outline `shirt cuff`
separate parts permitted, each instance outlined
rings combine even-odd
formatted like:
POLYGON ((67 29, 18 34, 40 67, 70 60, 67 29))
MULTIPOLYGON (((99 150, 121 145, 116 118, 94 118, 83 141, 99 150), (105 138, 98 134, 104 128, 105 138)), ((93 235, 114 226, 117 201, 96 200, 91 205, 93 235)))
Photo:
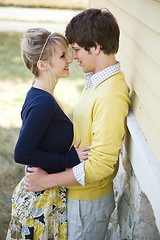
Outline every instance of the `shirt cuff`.
POLYGON ((84 188, 86 184, 85 181, 84 177, 85 179, 84 164, 86 162, 83 162, 73 167, 73 173, 78 183, 82 185, 84 188))

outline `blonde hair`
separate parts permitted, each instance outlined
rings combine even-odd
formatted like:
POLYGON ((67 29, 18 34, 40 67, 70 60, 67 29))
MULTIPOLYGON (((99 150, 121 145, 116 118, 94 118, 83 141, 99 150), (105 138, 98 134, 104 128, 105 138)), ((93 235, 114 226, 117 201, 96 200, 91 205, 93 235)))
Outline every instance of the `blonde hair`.
POLYGON ((55 51, 55 45, 58 44, 65 48, 69 47, 68 46, 68 43, 65 37, 59 33, 56 33, 56 32, 52 34, 47 30, 43 28, 31 28, 26 32, 21 42, 21 52, 24 63, 29 70, 30 70, 37 78, 39 74, 39 70, 37 66, 37 62, 40 60, 45 61, 50 61, 50 59, 55 51))

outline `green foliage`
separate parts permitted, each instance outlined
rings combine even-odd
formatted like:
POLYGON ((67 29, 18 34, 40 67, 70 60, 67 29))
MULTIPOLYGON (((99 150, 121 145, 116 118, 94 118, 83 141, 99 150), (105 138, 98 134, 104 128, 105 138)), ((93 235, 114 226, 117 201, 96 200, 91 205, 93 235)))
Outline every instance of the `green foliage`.
POLYGON ((15 0, 0 0, 0 5, 3 6, 10 6, 27 7, 37 7, 48 8, 71 9, 81 9, 81 10, 86 8, 87 6, 87 0, 63 0, 59 1, 55 0, 35 0, 15 0))
POLYGON ((0 66, 0 70, 1 74, 0 77, 0 81, 11 80, 13 81, 19 79, 26 80, 29 78, 31 78, 31 74, 25 69, 21 56, 20 43, 22 36, 22 34, 18 33, 11 32, 9 33, 0 33, 0 62, 1 62, 0 66))

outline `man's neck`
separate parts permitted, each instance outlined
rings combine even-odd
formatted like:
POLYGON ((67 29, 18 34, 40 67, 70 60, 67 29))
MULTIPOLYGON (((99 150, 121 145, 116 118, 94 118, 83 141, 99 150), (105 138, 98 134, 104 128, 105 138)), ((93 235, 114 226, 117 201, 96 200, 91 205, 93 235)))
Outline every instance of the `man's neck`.
POLYGON ((116 64, 116 59, 114 54, 108 55, 103 53, 101 54, 97 57, 97 59, 95 69, 94 74, 105 69, 106 68, 116 64))

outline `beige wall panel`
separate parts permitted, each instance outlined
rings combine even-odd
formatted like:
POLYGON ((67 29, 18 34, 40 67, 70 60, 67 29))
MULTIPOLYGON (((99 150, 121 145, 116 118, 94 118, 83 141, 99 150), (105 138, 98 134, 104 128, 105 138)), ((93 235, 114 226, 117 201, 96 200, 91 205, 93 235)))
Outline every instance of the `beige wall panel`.
POLYGON ((160 17, 160 2, 152 0, 136 0, 132 1, 124 0, 110 0, 110 2, 111 2, 120 8, 121 8, 149 27, 158 33, 160 33, 160 23, 159 25, 160 17))
POLYGON ((135 74, 136 69, 135 68, 128 58, 128 57, 122 49, 116 56, 116 58, 119 62, 120 60, 121 69, 125 75, 125 78, 127 82, 130 89, 130 95, 133 91, 135 74))
MULTIPOLYGON (((151 120, 152 118, 152 123, 153 123, 155 127, 159 132, 160 134, 160 109, 159 105, 160 101, 160 96, 155 94, 154 93, 145 81, 145 79, 144 79, 133 65, 129 58, 127 58, 127 57, 124 52, 121 55, 121 57, 123 65, 121 63, 122 67, 122 71, 125 73, 126 77, 126 81, 127 81, 131 91, 130 94, 131 98, 132 96, 133 88, 139 100, 139 101, 143 102, 144 108, 147 115, 150 115, 151 120)), ((158 139, 155 140, 158 141, 158 139)))
POLYGON ((125 11, 130 15, 134 16, 137 19, 142 22, 150 28, 159 33, 160 33, 160 23, 159 25, 160 19, 160 3, 159 1, 149 0, 110 0, 111 1, 103 0, 99 1, 93 0, 88 0, 90 1, 89 6, 94 7, 106 7, 110 9, 111 10, 115 7, 121 9, 125 11))
MULTIPOLYGON (((138 124, 140 127, 157 161, 160 162, 160 157, 159 138, 160 134, 159 127, 157 129, 158 122, 155 116, 150 114, 150 112, 148 113, 150 107, 152 106, 148 107, 143 105, 142 104, 140 100, 138 95, 137 97, 133 91, 132 91, 131 95, 132 105, 132 110, 134 114, 138 124), (147 107, 147 111, 146 110, 147 107)), ((124 71, 126 76, 126 80, 127 80, 129 86, 131 86, 135 83, 135 75, 138 75, 138 72, 134 69, 132 64, 124 53, 121 50, 120 58, 121 56, 122 64, 122 71, 124 71)), ((152 112, 160 109, 158 108, 153 105, 152 104, 153 107, 152 112)), ((148 99, 150 98, 150 94, 149 93, 148 99)), ((147 97, 146 94, 145 97, 147 97)), ((118 55, 117 58, 119 57, 118 55)), ((145 103, 144 101, 143 104, 145 103)))
POLYGON ((97 7, 102 8, 103 7, 107 7, 107 5, 108 1, 106 0, 96 1, 98 0, 89 0, 89 7, 97 7))
POLYGON ((133 111, 136 119, 141 129, 144 134, 147 141, 155 157, 160 164, 160 152, 159 143, 158 138, 159 140, 160 133, 155 127, 151 118, 150 115, 147 114, 143 105, 139 100, 135 94, 134 96, 132 96, 134 99, 132 106, 133 111))
MULTIPOLYGON (((114 13, 117 19, 121 29, 122 29, 130 35, 130 37, 136 41, 136 42, 153 60, 154 61, 160 66, 160 48, 158 47, 160 42, 160 34, 159 34, 151 29, 135 18, 122 9, 112 4, 108 4, 108 1, 106 1, 109 9, 110 10, 114 13)), ((160 8, 159 10, 159 17, 160 15, 160 8)), ((160 17, 159 19, 159 26, 160 24, 160 17)))
MULTIPOLYGON (((142 23, 126 13, 126 12, 120 10, 118 16, 117 16, 119 20, 118 21, 121 28, 121 30, 122 30, 128 34, 136 43, 156 64, 160 67, 160 48, 158 47, 160 42, 160 34, 152 30, 142 23)), ((123 32, 120 34, 123 35, 123 32)))
POLYGON ((138 72, 142 75, 146 82, 152 90, 157 96, 160 96, 160 66, 154 61, 137 45, 135 41, 130 38, 127 33, 123 32, 122 32, 121 36, 120 45, 120 51, 122 51, 123 50, 130 60, 135 68, 136 68, 138 72))
MULTIPOLYGON (((152 61, 152 59, 139 47, 137 45, 125 32, 122 32, 121 39, 120 50, 118 55, 117 55, 122 63, 122 68, 126 75, 126 80, 128 81, 129 85, 136 93, 139 99, 139 101, 143 102, 144 108, 146 114, 142 114, 139 119, 136 113, 136 117, 138 123, 140 118, 142 123, 144 118, 145 121, 145 115, 149 116, 152 120, 152 125, 153 123, 156 130, 154 130, 159 132, 159 137, 157 134, 157 139, 155 139, 153 143, 159 142, 159 138, 160 134, 159 130, 160 128, 160 109, 159 105, 160 101, 160 68, 156 62, 152 61), (122 57, 123 54, 126 57, 122 57)), ((142 124, 141 123, 141 129, 147 137, 147 133, 142 124)), ((147 122, 150 124, 150 121, 147 122)), ((150 128, 150 125, 147 127, 150 128)))

